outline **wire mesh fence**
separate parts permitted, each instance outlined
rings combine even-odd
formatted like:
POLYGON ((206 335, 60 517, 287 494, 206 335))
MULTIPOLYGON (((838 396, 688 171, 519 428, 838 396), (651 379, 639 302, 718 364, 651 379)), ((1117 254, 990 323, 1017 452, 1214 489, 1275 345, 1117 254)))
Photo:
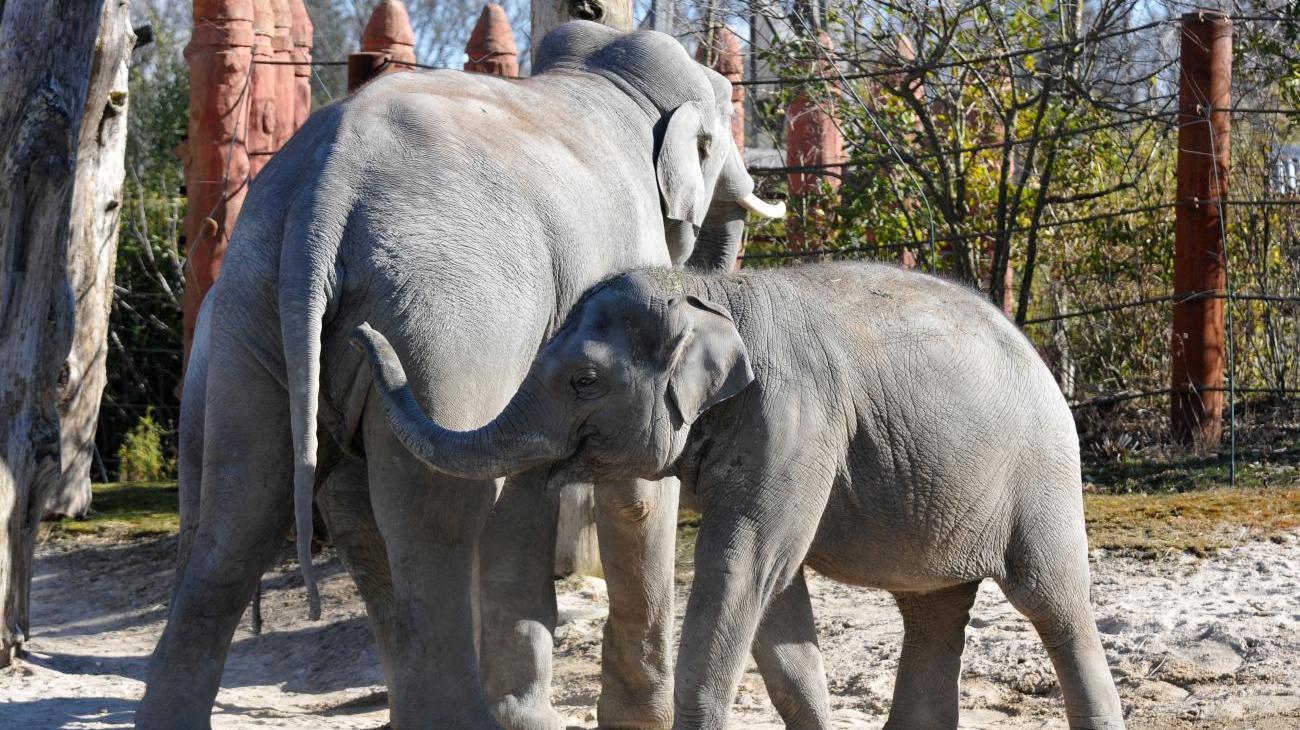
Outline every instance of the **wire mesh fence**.
MULTIPOLYGON (((1230 107, 1204 103, 1193 115, 1180 108, 1181 5, 1128 0, 1052 5, 956 1, 883 4, 851 0, 820 7, 817 3, 654 2, 638 8, 646 26, 670 33, 707 61, 737 50, 719 41, 722 27, 737 37, 743 77, 746 159, 764 197, 787 199, 793 214, 786 220, 752 225, 740 264, 745 267, 790 266, 825 260, 879 260, 914 266, 978 287, 1022 326, 1054 373, 1078 417, 1086 448, 1105 454, 1169 443, 1167 404, 1178 389, 1171 380, 1172 310, 1183 303, 1209 299, 1222 301, 1226 314, 1224 387, 1202 387, 1198 393, 1227 392, 1228 458, 1235 464, 1235 449, 1300 451, 1296 396, 1300 394, 1300 243, 1300 125, 1292 48, 1300 33, 1300 16, 1292 7, 1260 7, 1232 16, 1235 36, 1230 107), (1175 219, 1180 207, 1213 205, 1222 223, 1226 287, 1179 291, 1174 284, 1175 219), (1215 113, 1231 117, 1230 194, 1209 201, 1178 196, 1179 132, 1189 125, 1209 125, 1215 113), (810 158, 791 154, 795 107, 823 115, 841 142, 833 154, 810 158)), ((174 429, 176 380, 150 374, 179 366, 179 346, 134 336, 114 347, 123 386, 109 385, 99 443, 106 473, 113 472, 114 435, 150 408, 174 429)), ((131 304, 152 291, 146 278, 122 293, 115 314, 140 334, 155 326, 131 304)), ((342 65, 349 49, 318 48, 314 68, 342 65)))

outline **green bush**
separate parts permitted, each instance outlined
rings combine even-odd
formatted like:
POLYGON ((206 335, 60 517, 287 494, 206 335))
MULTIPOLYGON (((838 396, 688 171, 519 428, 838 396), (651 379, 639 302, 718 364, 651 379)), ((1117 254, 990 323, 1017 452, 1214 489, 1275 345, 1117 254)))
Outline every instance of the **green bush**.
POLYGON ((156 481, 175 478, 175 460, 167 457, 163 445, 165 430, 153 417, 153 408, 148 408, 145 414, 127 434, 118 449, 119 469, 120 480, 125 482, 156 481))

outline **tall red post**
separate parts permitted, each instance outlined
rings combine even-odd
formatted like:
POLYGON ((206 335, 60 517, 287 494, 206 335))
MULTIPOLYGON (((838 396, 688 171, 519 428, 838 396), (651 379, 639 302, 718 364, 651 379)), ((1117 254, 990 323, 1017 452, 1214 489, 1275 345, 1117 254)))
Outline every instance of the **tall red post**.
POLYGON ((313 42, 314 28, 303 0, 290 0, 291 16, 291 38, 293 46, 292 57, 295 63, 294 69, 294 112, 293 127, 295 131, 303 125, 310 114, 312 107, 311 80, 312 70, 310 65, 313 42))
POLYGON ((249 127, 247 141, 250 178, 255 177, 277 151, 276 132, 278 121, 276 107, 283 100, 277 100, 281 76, 280 67, 266 63, 275 60, 273 48, 275 27, 273 0, 252 0, 254 11, 253 26, 254 30, 253 61, 250 79, 250 92, 249 127))
POLYGON ((348 87, 350 93, 378 75, 400 70, 409 70, 416 61, 414 51, 414 36, 407 9, 399 0, 380 0, 363 31, 361 53, 350 54, 348 61, 348 87))
MULTIPOLYGON (((705 41, 697 47, 695 57, 698 62, 710 67, 728 79, 732 84, 731 100, 732 106, 731 132, 738 151, 743 159, 745 147, 745 110, 744 105, 745 87, 739 84, 744 78, 745 63, 736 34, 726 26, 718 24, 706 35, 705 41)), ((732 269, 739 270, 747 243, 746 237, 742 237, 732 269)))
MULTIPOLYGON (((787 165, 792 168, 820 168, 816 170, 794 170, 788 173, 790 205, 786 224, 788 238, 793 249, 800 250, 807 248, 808 234, 816 229, 823 212, 812 207, 816 203, 824 183, 833 191, 840 186, 840 177, 833 170, 821 171, 823 167, 845 162, 843 139, 835 120, 833 103, 836 86, 832 83, 828 92, 817 98, 801 92, 792 101, 787 111, 786 129, 787 137, 787 165)), ((811 66, 815 73, 828 74, 834 72, 831 62, 819 60, 811 66)), ((831 50, 831 39, 822 31, 817 38, 827 56, 831 50)))
POLYGON ((194 29, 184 54, 190 69, 190 115, 187 141, 183 154, 187 160, 186 185, 188 208, 184 226, 187 248, 183 310, 183 350, 186 364, 201 301, 217 276, 229 237, 246 193, 249 165, 246 143, 249 108, 249 85, 254 41, 254 0, 193 0, 194 29))
POLYGON ((745 110, 744 105, 745 87, 737 85, 744 77, 744 61, 737 36, 731 29, 724 25, 718 25, 707 35, 708 41, 700 44, 696 51, 696 60, 712 68, 732 82, 732 135, 738 150, 743 154, 745 146, 745 110))
POLYGON ((1231 89, 1232 67, 1232 23, 1224 14, 1199 11, 1182 16, 1182 28, 1175 235, 1173 325, 1171 347, 1171 431, 1179 442, 1206 445, 1217 444, 1222 435, 1222 422, 1225 350, 1224 325, 1226 274, 1221 201, 1228 195, 1231 89))
POLYGON ((293 64, 292 15, 290 0, 271 0, 274 12, 275 26, 272 40, 273 58, 278 64, 271 67, 276 71, 276 101, 275 108, 276 124, 274 132, 274 149, 277 151, 284 146, 295 130, 296 73, 293 64))
POLYGON ((463 66, 465 71, 483 72, 511 78, 518 77, 519 73, 518 61, 518 51, 508 17, 501 5, 488 1, 467 42, 466 51, 467 59, 463 66))

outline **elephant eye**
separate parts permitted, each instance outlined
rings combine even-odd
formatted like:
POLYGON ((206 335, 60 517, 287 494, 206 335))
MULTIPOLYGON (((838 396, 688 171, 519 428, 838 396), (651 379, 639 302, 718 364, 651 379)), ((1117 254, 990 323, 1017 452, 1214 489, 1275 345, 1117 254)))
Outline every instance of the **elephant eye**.
POLYGON ((703 160, 707 159, 709 155, 709 150, 710 138, 705 136, 701 136, 697 138, 697 148, 700 159, 703 160))
POLYGON ((599 376, 596 370, 592 368, 585 368, 576 372, 572 379, 571 383, 575 390, 580 393, 593 387, 599 382, 599 376))

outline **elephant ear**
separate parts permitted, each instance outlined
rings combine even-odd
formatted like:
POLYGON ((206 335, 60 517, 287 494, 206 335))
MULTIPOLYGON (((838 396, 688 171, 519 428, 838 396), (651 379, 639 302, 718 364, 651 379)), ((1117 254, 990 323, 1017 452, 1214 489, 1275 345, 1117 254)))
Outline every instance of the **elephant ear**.
POLYGON ((718 305, 690 296, 670 302, 670 320, 676 336, 668 367, 667 399, 677 411, 683 425, 691 425, 708 409, 739 393, 755 379, 746 348, 729 314, 718 305))
POLYGON ((656 162, 656 174, 665 216, 669 219, 690 222, 696 229, 702 224, 710 203, 710 198, 706 189, 702 164, 701 148, 707 150, 710 141, 708 133, 703 127, 700 112, 693 103, 687 103, 676 108, 669 117, 661 142, 656 162))

